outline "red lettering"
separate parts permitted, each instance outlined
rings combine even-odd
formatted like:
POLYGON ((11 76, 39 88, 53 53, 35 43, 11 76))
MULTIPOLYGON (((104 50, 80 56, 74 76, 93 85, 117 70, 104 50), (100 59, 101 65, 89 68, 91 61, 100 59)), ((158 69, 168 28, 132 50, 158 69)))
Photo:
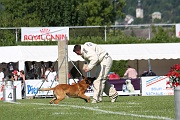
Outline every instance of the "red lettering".
POLYGON ((45 40, 42 35, 40 35, 40 39, 44 41, 45 40))
POLYGON ((38 35, 37 38, 39 40, 41 40, 41 35, 38 35))
POLYGON ((33 41, 36 40, 37 40, 37 36, 34 36, 33 34, 33 41))
POLYGON ((52 40, 51 35, 49 34, 47 35, 46 36, 47 41, 48 40, 52 40))
POLYGON ((55 37, 56 40, 65 40, 66 35, 64 34, 56 34, 55 37))
POLYGON ((32 35, 32 39, 30 40, 34 40, 32 41, 37 40, 37 36, 32 35))
POLYGON ((66 35, 64 34, 62 34, 62 38, 60 39, 65 40, 66 35))
POLYGON ((32 40, 33 38, 33 36, 29 35, 28 34, 28 39, 26 40, 32 40))
POLYGON ((32 36, 30 35, 24 35, 24 40, 32 40, 32 36))
POLYGON ((65 40, 66 36, 65 34, 54 34, 56 35, 50 34, 46 34, 46 36, 45 34, 43 38, 43 35, 24 35, 24 40, 27 41, 31 41, 29 40, 34 41, 42 41, 47 40, 47 41, 51 40, 55 41, 60 40, 65 40))
POLYGON ((57 40, 57 38, 55 36, 51 35, 51 39, 53 40, 57 40))
POLYGON ((56 40, 60 40, 61 39, 61 35, 60 34, 56 34, 56 36, 55 34, 56 40))
POLYGON ((24 40, 27 40, 27 35, 24 35, 24 40))

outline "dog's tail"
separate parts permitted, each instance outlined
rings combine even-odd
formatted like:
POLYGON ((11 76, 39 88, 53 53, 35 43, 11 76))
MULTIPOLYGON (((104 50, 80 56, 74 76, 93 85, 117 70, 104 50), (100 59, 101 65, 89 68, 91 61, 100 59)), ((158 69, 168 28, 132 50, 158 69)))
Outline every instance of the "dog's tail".
POLYGON ((43 88, 39 89, 39 91, 45 91, 54 90, 54 88, 43 88))

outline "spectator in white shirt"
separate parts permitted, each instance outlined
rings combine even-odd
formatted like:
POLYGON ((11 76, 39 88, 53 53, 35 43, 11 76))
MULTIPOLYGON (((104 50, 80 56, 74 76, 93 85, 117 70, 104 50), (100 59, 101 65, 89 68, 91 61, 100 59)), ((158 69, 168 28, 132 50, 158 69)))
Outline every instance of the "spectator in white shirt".
POLYGON ((56 71, 54 71, 54 67, 52 65, 51 68, 48 68, 50 69, 45 72, 45 79, 47 82, 57 80, 57 78, 56 71))
POLYGON ((4 75, 2 67, 0 70, 0 82, 4 82, 4 75))

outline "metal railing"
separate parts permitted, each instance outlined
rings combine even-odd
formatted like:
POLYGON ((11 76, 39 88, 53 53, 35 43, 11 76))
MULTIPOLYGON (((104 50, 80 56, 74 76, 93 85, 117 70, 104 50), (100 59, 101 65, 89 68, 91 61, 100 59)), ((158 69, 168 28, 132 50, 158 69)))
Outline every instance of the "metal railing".
MULTIPOLYGON (((103 37, 105 41, 107 41, 107 37, 108 33, 112 32, 112 35, 114 35, 118 34, 119 31, 121 31, 128 35, 135 35, 137 37, 141 37, 147 39, 151 39, 152 37, 152 32, 151 27, 153 26, 158 27, 156 26, 167 27, 171 27, 177 25, 175 24, 140 24, 136 25, 120 25, 102 26, 69 26, 70 30, 70 32, 69 32, 71 39, 72 37, 83 36, 98 36, 103 37)), ((21 36, 20 38, 21 31, 21 27, 0 27, 0 35, 3 30, 14 30, 10 32, 15 35, 15 38, 16 42, 21 41, 21 36)))

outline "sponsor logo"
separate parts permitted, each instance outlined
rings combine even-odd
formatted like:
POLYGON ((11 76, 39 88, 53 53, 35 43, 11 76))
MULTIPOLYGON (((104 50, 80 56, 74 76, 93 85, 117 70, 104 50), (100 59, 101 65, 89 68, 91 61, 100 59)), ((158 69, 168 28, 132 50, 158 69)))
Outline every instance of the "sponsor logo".
POLYGON ((147 87, 154 84, 167 78, 168 77, 158 76, 156 77, 155 77, 151 79, 146 81, 146 87, 147 87))
POLYGON ((61 31, 62 30, 52 31, 51 33, 51 30, 47 28, 43 28, 39 30, 39 34, 37 33, 36 35, 32 34, 24 34, 23 38, 25 42, 26 41, 52 41, 65 40, 66 36, 66 34, 61 33, 61 34, 57 32, 61 31))
POLYGON ((27 94, 36 94, 38 90, 38 87, 34 87, 29 85, 27 85, 27 94))

